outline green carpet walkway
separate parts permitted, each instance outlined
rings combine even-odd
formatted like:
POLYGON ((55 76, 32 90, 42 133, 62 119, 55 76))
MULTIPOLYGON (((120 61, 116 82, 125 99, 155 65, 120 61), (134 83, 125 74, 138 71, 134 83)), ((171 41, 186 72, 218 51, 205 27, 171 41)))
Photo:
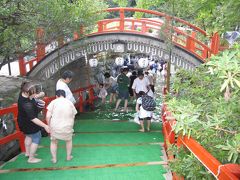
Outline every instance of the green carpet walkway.
POLYGON ((163 167, 166 163, 162 158, 162 151, 163 137, 161 131, 161 123, 158 121, 152 123, 151 132, 138 132, 139 125, 133 122, 134 112, 124 113, 119 112, 115 113, 111 112, 110 106, 102 110, 97 110, 93 112, 84 113, 77 116, 74 127, 75 133, 73 139, 73 152, 72 154, 74 158, 70 161, 65 161, 66 155, 64 142, 59 142, 58 155, 58 161, 55 165, 50 162, 51 157, 49 148, 50 142, 49 137, 42 138, 41 144, 37 152, 42 161, 37 164, 31 164, 27 163, 27 158, 21 154, 11 161, 2 166, 0 170, 0 180, 18 180, 16 179, 31 180, 39 179, 60 180, 78 179, 89 180, 126 180, 130 179, 135 180, 158 180, 165 179, 164 175, 168 171, 163 167))

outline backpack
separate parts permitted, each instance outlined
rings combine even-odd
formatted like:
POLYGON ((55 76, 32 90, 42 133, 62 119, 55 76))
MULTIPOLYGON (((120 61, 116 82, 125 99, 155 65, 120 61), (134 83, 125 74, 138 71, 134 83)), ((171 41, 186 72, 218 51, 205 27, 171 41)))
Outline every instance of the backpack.
POLYGON ((154 111, 156 107, 156 103, 153 97, 147 95, 143 95, 142 98, 142 106, 144 110, 149 111, 154 111))

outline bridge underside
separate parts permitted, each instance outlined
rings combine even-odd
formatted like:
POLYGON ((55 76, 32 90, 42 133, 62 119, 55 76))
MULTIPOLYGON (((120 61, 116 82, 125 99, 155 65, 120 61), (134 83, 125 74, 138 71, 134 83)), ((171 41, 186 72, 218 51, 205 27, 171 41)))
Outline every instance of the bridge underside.
POLYGON ((85 54, 88 58, 101 52, 114 52, 114 43, 120 41, 124 43, 125 45, 124 53, 138 53, 155 56, 168 62, 171 58, 171 63, 179 67, 189 70, 192 70, 203 62, 185 50, 179 47, 175 46, 172 49, 172 58, 169 57, 169 49, 164 42, 165 41, 152 37, 134 34, 122 33, 112 33, 110 34, 94 35, 86 38, 75 41, 65 45, 61 48, 54 51, 48 55, 33 69, 28 74, 29 77, 33 77, 37 79, 45 80, 50 78, 54 76, 57 72, 71 63, 75 61, 84 61, 82 64, 85 64, 85 54))
MULTIPOLYGON (((202 63, 202 61, 194 56, 190 53, 183 49, 179 47, 175 46, 172 49, 172 55, 170 59, 169 54, 169 49, 166 45, 163 40, 153 37, 135 34, 123 33, 108 33, 110 34, 93 35, 70 43, 65 45, 61 48, 57 49, 49 54, 43 59, 28 73, 28 77, 33 79, 42 81, 44 88, 46 88, 48 95, 54 95, 55 90, 51 87, 55 87, 56 81, 60 78, 61 72, 67 69, 72 70, 75 74, 74 78, 71 84, 70 83, 70 88, 75 89, 88 86, 90 84, 95 84, 94 76, 98 76, 96 75, 102 70, 97 68, 91 69, 86 65, 86 56, 88 60, 89 59, 98 54, 102 52, 106 52, 110 54, 114 54, 117 56, 121 56, 126 53, 133 54, 142 54, 148 56, 152 56, 160 60, 161 59, 167 61, 171 60, 171 63, 177 68, 183 68, 189 70, 193 70, 194 68, 202 63), (119 53, 121 52, 116 53, 116 47, 114 47, 116 42, 124 43, 124 53, 119 53)), ((114 62, 111 58, 107 61, 111 61, 110 66, 114 66, 114 62)))

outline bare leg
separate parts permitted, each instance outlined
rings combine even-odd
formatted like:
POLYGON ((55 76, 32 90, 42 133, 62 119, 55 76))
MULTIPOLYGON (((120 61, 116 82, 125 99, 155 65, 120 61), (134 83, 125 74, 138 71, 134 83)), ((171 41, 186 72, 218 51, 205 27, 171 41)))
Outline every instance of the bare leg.
POLYGON ((128 108, 128 99, 125 99, 124 104, 124 111, 127 112, 128 111, 127 106, 128 108))
POLYGON ((140 120, 140 124, 141 128, 139 131, 144 132, 144 121, 142 120, 140 120))
POLYGON ((29 156, 28 163, 37 163, 41 161, 42 160, 34 157, 36 151, 38 147, 38 144, 32 143, 31 143, 30 147, 29 156))
POLYGON ((25 156, 29 156, 30 152, 30 147, 32 143, 32 139, 30 137, 26 136, 25 138, 24 145, 25 143, 25 147, 26 153, 25 151, 25 156))
POLYGON ((116 93, 113 93, 113 101, 115 104, 116 100, 116 93))
POLYGON ((147 120, 147 131, 150 131, 151 121, 152 120, 147 120))
POLYGON ((68 161, 72 159, 73 158, 72 155, 72 139, 68 141, 66 141, 66 146, 67 158, 66 158, 68 161))
POLYGON ((103 97, 102 100, 102 104, 105 104, 106 100, 107 99, 103 97))
POLYGON ((121 99, 118 99, 116 105, 115 110, 116 112, 118 108, 121 101, 121 99))
POLYGON ((109 101, 110 105, 113 101, 113 93, 110 93, 110 97, 109 101))
POLYGON ((51 140, 50 149, 52 157, 52 160, 50 160, 54 163, 58 162, 57 161, 57 150, 58 140, 54 139, 55 140, 51 140))

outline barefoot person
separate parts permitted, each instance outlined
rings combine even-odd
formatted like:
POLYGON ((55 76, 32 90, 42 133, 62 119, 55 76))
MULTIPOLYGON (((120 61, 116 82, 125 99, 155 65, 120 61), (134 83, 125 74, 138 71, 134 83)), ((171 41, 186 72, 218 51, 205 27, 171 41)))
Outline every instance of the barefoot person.
POLYGON ((23 82, 21 86, 21 91, 19 95, 18 104, 18 122, 20 130, 26 135, 24 143, 25 143, 26 154, 25 155, 30 158, 28 158, 28 163, 37 163, 41 161, 41 159, 35 158, 36 152, 41 139, 41 127, 43 127, 49 134, 49 129, 48 125, 47 125, 40 120, 38 118, 39 109, 36 102, 34 98, 41 97, 39 96, 44 94, 42 91, 40 95, 38 94, 36 94, 36 89, 34 85, 30 82, 23 82))
POLYGON ((56 93, 56 99, 54 100, 48 105, 47 110, 46 120, 50 127, 51 144, 50 147, 51 152, 52 156, 52 162, 55 163, 57 162, 57 148, 58 140, 64 140, 66 143, 66 151, 67 155, 66 159, 71 161, 72 157, 72 141, 73 131, 74 119, 77 112, 72 102, 65 98, 66 95, 64 90, 57 90, 56 93))
POLYGON ((69 87, 68 88, 68 84, 72 81, 73 75, 74 75, 72 71, 67 70, 65 71, 64 72, 59 80, 57 81, 56 86, 56 90, 59 90, 60 89, 65 91, 66 97, 69 100, 74 104, 76 103, 76 101, 69 87))
POLYGON ((144 91, 140 91, 139 94, 139 98, 137 100, 136 107, 136 111, 138 114, 140 124, 141 128, 139 131, 141 132, 145 132, 145 129, 148 133, 150 131, 151 121, 151 120, 153 113, 152 111, 145 110, 143 107, 143 101, 142 99, 145 94, 145 92, 144 91), (148 127, 144 128, 144 120, 148 121, 147 122, 147 126, 148 127))

